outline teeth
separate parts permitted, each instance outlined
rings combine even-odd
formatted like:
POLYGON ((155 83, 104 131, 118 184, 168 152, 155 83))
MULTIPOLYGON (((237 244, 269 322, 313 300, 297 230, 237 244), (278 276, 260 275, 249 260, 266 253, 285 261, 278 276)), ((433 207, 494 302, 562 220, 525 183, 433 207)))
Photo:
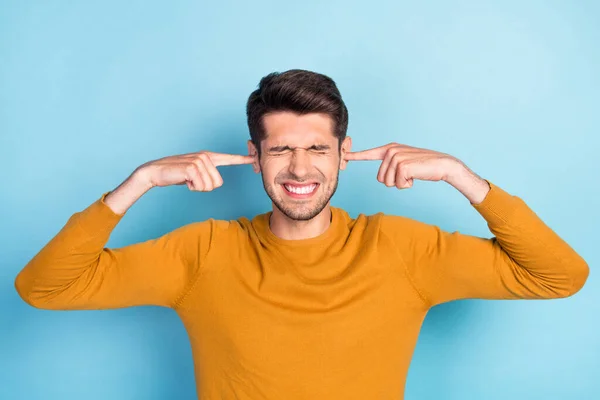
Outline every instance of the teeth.
POLYGON ((313 192, 317 186, 316 184, 309 185, 309 186, 298 187, 292 186, 285 184, 285 188, 291 192, 298 194, 307 194, 313 192))

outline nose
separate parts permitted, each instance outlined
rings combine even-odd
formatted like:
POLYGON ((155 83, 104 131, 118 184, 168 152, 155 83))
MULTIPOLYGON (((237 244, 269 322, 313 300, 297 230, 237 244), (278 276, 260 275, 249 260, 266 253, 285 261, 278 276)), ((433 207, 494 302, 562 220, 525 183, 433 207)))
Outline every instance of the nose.
POLYGON ((310 170, 311 162, 310 157, 304 149, 296 148, 293 152, 289 166, 289 172, 298 177, 301 177, 307 174, 310 170))

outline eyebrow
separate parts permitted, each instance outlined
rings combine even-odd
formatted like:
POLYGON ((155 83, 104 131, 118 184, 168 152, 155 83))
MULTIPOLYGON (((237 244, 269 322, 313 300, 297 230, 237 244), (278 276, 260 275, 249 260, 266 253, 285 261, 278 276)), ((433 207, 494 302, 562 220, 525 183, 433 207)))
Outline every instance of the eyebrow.
MULTIPOLYGON (((270 152, 280 152, 286 150, 290 150, 294 149, 287 145, 283 145, 281 146, 277 146, 271 147, 267 150, 270 152)), ((315 144, 308 148, 319 151, 324 150, 330 150, 331 146, 324 144, 315 144)))

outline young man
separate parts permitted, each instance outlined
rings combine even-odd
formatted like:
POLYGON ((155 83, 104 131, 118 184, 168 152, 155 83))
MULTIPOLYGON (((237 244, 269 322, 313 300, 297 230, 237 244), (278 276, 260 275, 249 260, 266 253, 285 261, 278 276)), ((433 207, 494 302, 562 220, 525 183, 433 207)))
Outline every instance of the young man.
POLYGON ((199 399, 402 399, 409 364, 423 319, 431 306, 457 299, 546 299, 570 297, 583 286, 590 272, 585 261, 529 208, 524 201, 472 172, 463 162, 447 154, 395 143, 364 151, 350 152, 351 140, 346 134, 349 115, 334 81, 324 75, 299 69, 266 75, 248 99, 249 155, 231 155, 205 151, 162 158, 139 166, 119 187, 105 194, 85 209, 72 215, 60 232, 24 267, 14 282, 20 295, 31 306, 46 309, 107 309, 149 304, 172 307, 182 319, 191 339, 199 399), (216 166, 248 163, 261 175, 264 187, 272 202, 273 210, 250 219, 224 220, 210 219, 185 225, 159 238, 119 248, 104 248, 112 231, 129 208, 151 187, 184 184, 194 191, 211 191, 223 183, 216 166), (388 187, 410 188, 415 179, 447 182, 461 192, 486 221, 494 237, 490 239, 443 231, 438 227, 404 217, 380 213, 352 218, 343 210, 329 205, 337 187, 339 171, 351 160, 381 160, 377 179, 388 187))

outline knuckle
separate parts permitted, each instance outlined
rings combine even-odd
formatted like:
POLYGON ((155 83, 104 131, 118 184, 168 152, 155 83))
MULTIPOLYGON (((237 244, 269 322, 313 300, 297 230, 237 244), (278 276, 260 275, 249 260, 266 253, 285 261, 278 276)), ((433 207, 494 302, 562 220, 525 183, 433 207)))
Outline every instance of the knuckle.
POLYGON ((199 172, 203 170, 204 168, 204 164, 201 159, 196 159, 192 161, 192 163, 195 169, 199 172))
POLYGON ((208 161, 210 159, 209 155, 205 152, 199 153, 197 158, 203 161, 208 161))

